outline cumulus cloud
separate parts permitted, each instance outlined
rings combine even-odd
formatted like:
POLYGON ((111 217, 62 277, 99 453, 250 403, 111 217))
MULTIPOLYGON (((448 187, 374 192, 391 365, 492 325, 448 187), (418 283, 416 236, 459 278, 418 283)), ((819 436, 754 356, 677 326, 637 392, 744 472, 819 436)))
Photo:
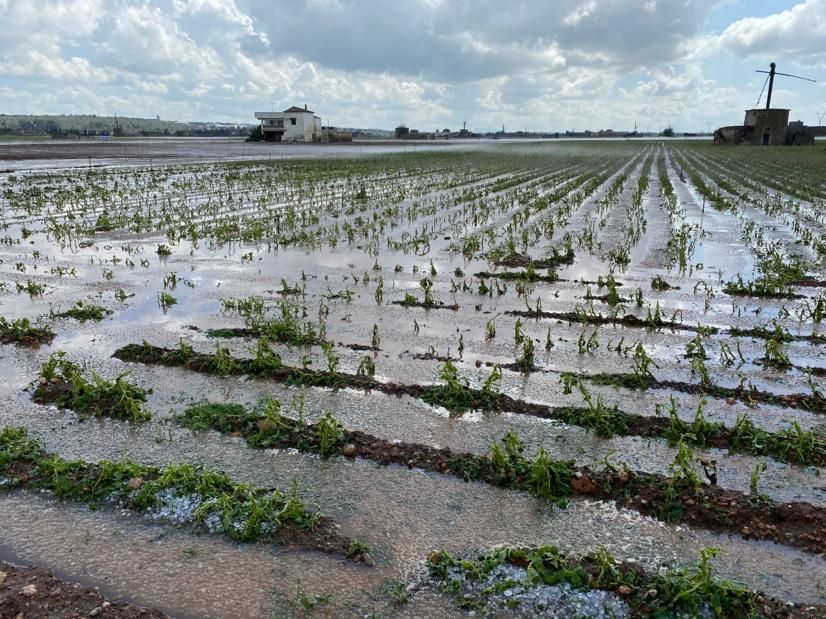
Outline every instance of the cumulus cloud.
POLYGON ((749 17, 739 20, 727 27, 723 33, 713 41, 718 49, 728 50, 742 56, 785 56, 802 65, 808 64, 826 66, 826 0, 808 0, 781 12, 761 18, 749 17))
POLYGON ((468 81, 497 76, 516 70, 543 70, 571 63, 585 65, 597 61, 610 66, 625 66, 672 59, 686 39, 699 33, 706 10, 714 3, 709 0, 662 1, 642 3, 636 0, 607 0, 543 2, 516 1, 505 4, 488 0, 428 3, 417 0, 398 0, 378 6, 370 0, 345 0, 299 3, 288 0, 277 0, 265 4, 247 3, 271 42, 269 53, 291 53, 336 69, 399 73, 437 80, 468 81))
POLYGON ((385 3, 361 0, 0 0, 0 102, 6 112, 106 111, 167 118, 251 121, 254 110, 308 103, 331 121, 344 126, 394 126, 398 121, 425 128, 457 127, 467 117, 473 127, 532 126, 538 128, 600 126, 628 127, 643 117, 659 129, 668 122, 698 128, 698 100, 712 108, 702 116, 723 117, 723 104, 743 108, 736 90, 705 77, 710 52, 740 57, 777 50, 822 63, 821 33, 826 30, 826 0, 808 0, 769 17, 740 19, 715 35, 704 30, 711 10, 725 0, 516 0, 506 3, 489 0, 397 0, 385 3), (692 51, 701 46, 706 56, 692 51))

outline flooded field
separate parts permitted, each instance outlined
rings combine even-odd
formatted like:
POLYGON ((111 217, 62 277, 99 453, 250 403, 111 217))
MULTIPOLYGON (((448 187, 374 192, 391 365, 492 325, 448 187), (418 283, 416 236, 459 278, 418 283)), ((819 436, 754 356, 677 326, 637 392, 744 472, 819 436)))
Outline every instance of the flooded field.
POLYGON ((61 578, 176 617, 365 616, 400 617, 502 616, 822 616, 826 610, 826 327, 826 153, 823 148, 728 149, 690 141, 493 142, 439 146, 275 147, 206 140, 89 146, 11 145, 0 148, 0 379, 0 560, 48 568, 61 578))

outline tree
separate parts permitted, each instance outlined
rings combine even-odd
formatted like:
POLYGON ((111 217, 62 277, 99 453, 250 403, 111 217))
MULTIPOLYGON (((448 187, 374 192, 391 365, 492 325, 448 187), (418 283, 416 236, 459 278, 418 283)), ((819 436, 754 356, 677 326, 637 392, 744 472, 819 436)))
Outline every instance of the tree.
POLYGON ((257 125, 251 130, 249 135, 246 141, 249 142, 255 142, 264 140, 263 130, 261 126, 257 125))
POLYGON ((661 132, 661 136, 664 137, 674 137, 675 133, 672 127, 668 126, 661 132))
POLYGON ((257 125, 250 130, 250 134, 246 141, 249 142, 259 142, 264 139, 264 131, 261 127, 261 125, 257 125))

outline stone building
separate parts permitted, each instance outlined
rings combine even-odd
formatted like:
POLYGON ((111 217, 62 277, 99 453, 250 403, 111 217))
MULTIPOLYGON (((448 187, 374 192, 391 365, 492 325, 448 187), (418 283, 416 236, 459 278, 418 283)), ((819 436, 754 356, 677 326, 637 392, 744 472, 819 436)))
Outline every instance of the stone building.
POLYGON ((759 108, 746 110, 743 125, 721 127, 714 132, 714 144, 779 145, 790 144, 805 145, 812 144, 814 140, 812 132, 800 121, 789 123, 789 110, 780 108, 759 108))
POLYGON ((774 108, 770 109, 758 108, 746 110, 743 125, 722 127, 717 130, 714 135, 714 142, 720 144, 780 145, 785 144, 789 113, 789 109, 774 108))

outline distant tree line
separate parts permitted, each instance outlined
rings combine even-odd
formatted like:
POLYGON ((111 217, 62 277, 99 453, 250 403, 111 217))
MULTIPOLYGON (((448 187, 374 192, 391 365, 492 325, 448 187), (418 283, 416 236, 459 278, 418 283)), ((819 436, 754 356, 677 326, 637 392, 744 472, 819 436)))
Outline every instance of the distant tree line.
POLYGON ((47 115, 41 116, 0 114, 0 135, 50 135, 55 138, 64 138, 94 136, 184 136, 210 137, 231 136, 245 136, 249 134, 250 126, 196 122, 190 123, 126 117, 102 117, 94 115, 47 115))

